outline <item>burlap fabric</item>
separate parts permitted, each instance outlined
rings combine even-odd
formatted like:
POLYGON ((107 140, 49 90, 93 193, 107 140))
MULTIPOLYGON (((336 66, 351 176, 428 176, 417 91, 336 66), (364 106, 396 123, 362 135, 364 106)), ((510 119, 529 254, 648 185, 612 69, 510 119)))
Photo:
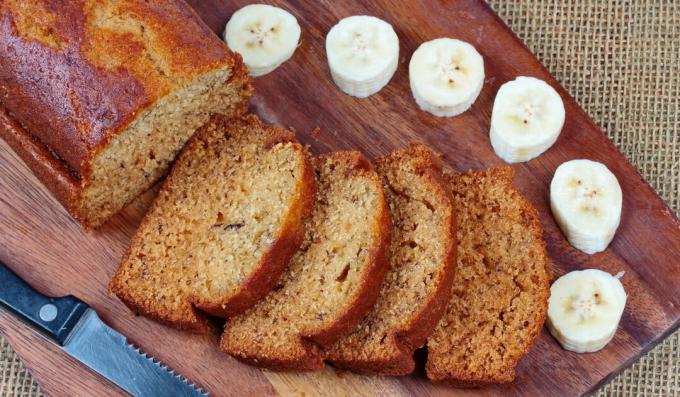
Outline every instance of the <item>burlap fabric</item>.
MULTIPOLYGON (((674 211, 680 214, 680 0, 492 0, 491 4, 498 13, 587 111, 631 162, 635 165, 674 211)), ((597 395, 628 396, 680 396, 680 333, 675 333, 600 390, 597 395)), ((39 396, 41 392, 5 340, 0 337, 0 396, 39 396)))

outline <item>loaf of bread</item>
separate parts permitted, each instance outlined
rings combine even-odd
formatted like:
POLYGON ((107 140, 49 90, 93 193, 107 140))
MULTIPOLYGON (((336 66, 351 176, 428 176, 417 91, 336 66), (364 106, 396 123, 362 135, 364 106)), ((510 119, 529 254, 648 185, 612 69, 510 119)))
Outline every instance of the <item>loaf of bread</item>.
POLYGON ((536 210, 512 185, 513 173, 511 167, 462 174, 448 174, 457 214, 458 257, 451 298, 447 310, 427 342, 428 356, 426 367, 427 375, 430 379, 464 387, 514 381, 517 361, 525 355, 542 328, 546 316, 549 291, 548 259, 536 210))
POLYGON ((253 115, 230 119, 215 114, 188 142, 131 242, 131 246, 110 284, 110 289, 134 311, 175 327, 201 332, 207 329, 206 318, 195 308, 223 318, 240 313, 265 296, 274 286, 304 237, 304 221, 311 212, 314 201, 314 173, 306 149, 295 141, 293 132, 264 125, 253 115))
POLYGON ((246 69, 239 55, 230 51, 183 0, 89 0, 47 1, 2 0, 0 4, 0 134, 78 221, 86 227, 98 226, 165 174, 170 163, 195 130, 206 122, 212 112, 234 115, 244 112, 252 89, 246 69))
POLYGON ((392 216, 393 228, 390 265, 375 306, 354 331, 339 341, 325 353, 327 360, 337 367, 370 374, 389 375, 405 375, 413 371, 415 364, 412 357, 415 349, 421 347, 443 314, 449 300, 456 263, 455 213, 449 188, 442 178, 440 161, 427 147, 413 145, 408 150, 396 152, 374 161, 375 169, 381 177, 392 216))
POLYGON ((226 323, 221 342, 221 350, 251 364, 278 370, 315 370, 323 367, 324 349, 352 330, 366 314, 376 300, 386 270, 391 230, 389 210, 379 178, 367 160, 358 152, 337 152, 320 156, 315 162, 318 191, 314 211, 306 225, 305 240, 276 287, 265 299, 241 315, 235 317, 226 323))

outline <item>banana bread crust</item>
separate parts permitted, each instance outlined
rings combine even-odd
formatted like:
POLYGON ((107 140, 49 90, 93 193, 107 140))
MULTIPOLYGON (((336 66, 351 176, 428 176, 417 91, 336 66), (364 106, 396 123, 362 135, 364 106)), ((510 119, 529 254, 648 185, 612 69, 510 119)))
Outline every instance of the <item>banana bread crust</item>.
MULTIPOLYGON (((238 314, 254 304, 269 292, 287 266, 289 259, 298 248, 304 236, 304 222, 313 209, 315 193, 314 174, 307 149, 298 143, 293 132, 279 128, 274 128, 267 147, 272 147, 279 143, 295 143, 295 149, 305 160, 302 165, 301 176, 296 183, 295 190, 299 192, 279 230, 278 236, 271 244, 258 263, 257 268, 240 287, 239 292, 218 302, 210 301, 201 301, 189 298, 192 316, 188 319, 169 313, 159 313, 158 310, 141 302, 135 294, 122 286, 123 267, 129 260, 134 247, 138 247, 143 244, 142 237, 139 232, 135 234, 126 253, 121 260, 121 265, 109 284, 109 291, 115 294, 132 311, 174 328, 197 333, 211 333, 214 329, 214 324, 203 312, 220 317, 228 317, 238 314)), ((204 143, 205 135, 209 132, 206 126, 192 137, 179 155, 173 168, 186 167, 193 159, 192 147, 204 143)), ((236 118, 228 118, 218 115, 213 115, 209 124, 228 125, 232 123, 242 123, 263 127, 263 123, 254 114, 236 118)), ((147 228, 151 221, 148 214, 154 214, 160 203, 156 198, 138 228, 138 232, 147 228)), ((161 191, 171 191, 177 182, 173 171, 163 183, 161 191)))
MULTIPOLYGON (((388 334, 388 342, 392 344, 393 355, 389 357, 362 357, 352 352, 337 351, 331 348, 326 359, 336 367, 371 375, 395 376, 406 375, 414 371, 415 363, 412 357, 415 350, 423 345, 442 316, 450 298, 452 284, 456 266, 456 216, 452 203, 451 194, 443 177, 441 159, 424 146, 412 144, 408 150, 394 153, 389 156, 373 160, 374 164, 379 173, 392 162, 413 163, 415 173, 420 175, 430 188, 433 200, 439 203, 448 203, 448 230, 442 236, 442 241, 448 241, 436 286, 426 298, 419 311, 414 314, 405 325, 388 334)), ((347 349, 349 346, 335 345, 340 349, 347 349)), ((386 187, 389 190, 389 183, 384 175, 386 187)), ((393 245, 399 242, 393 240, 393 245)))
MULTIPOLYGON (((311 156, 306 148, 300 145, 299 150, 305 154, 306 160, 295 190, 300 192, 299 199, 292 202, 286 218, 282 224, 278 238, 272 242, 260 261, 260 265, 243 284, 238 293, 220 302, 203 301, 193 300, 192 303, 201 310, 210 314, 224 318, 228 318, 243 312, 265 296, 275 285, 281 274, 286 268, 290 259, 298 249, 303 240, 305 231, 304 222, 310 215, 314 207, 316 185, 314 179, 313 167, 309 160, 311 156)), ((275 134, 266 146, 271 147, 279 143, 292 142, 297 142, 293 132, 277 127, 275 134)), ((251 123, 262 125, 261 121, 254 116, 248 115, 243 118, 251 123)))
POLYGON ((238 59, 183 0, 151 1, 78 0, 65 2, 27 2, 20 0, 5 0, 0 7, 0 93, 3 106, 38 139, 53 150, 84 179, 89 173, 89 162, 111 137, 128 125, 136 115, 153 104, 156 100, 200 74, 222 64, 236 66, 238 59), (143 26, 140 33, 122 26, 122 18, 143 26), (160 59, 132 61, 137 55, 160 59), (129 62, 125 67, 117 65, 125 56, 129 62))
MULTIPOLYGON (((233 335, 233 327, 228 320, 220 344, 221 350, 248 364, 280 371, 311 371, 323 368, 325 356, 324 348, 328 348, 341 337, 351 331, 369 311, 377 299, 384 276, 387 269, 392 227, 388 204, 382 195, 380 206, 375 210, 379 212, 372 225, 371 232, 373 240, 364 263, 367 267, 366 274, 357 288, 354 300, 346 304, 347 308, 332 323, 326 324, 323 328, 312 333, 301 332, 297 335, 296 342, 305 353, 289 356, 281 352, 268 349, 266 353, 254 346, 241 346, 237 336, 233 335)), ((368 179, 382 190, 379 180, 368 160, 358 152, 334 152, 317 157, 316 164, 323 164, 324 158, 329 157, 339 163, 345 164, 344 178, 360 177, 368 179)), ((258 309, 256 304, 251 310, 258 309)), ((244 316, 250 315, 247 311, 244 316)), ((277 293, 276 289, 271 294, 277 293)))
MULTIPOLYGON (((433 381, 442 382, 455 387, 470 388, 512 382, 516 378, 515 368, 520 359, 525 355, 540 333, 546 318, 550 284, 549 261, 537 209, 513 186, 514 171, 509 167, 501 167, 462 174, 449 170, 445 171, 445 178, 451 186, 458 213, 459 229, 458 269, 454 281, 454 290, 446 312, 435 329, 435 333, 428 339, 428 360, 426 364, 427 377, 433 381), (515 230, 520 231, 527 244, 522 250, 536 254, 524 263, 517 276, 521 280, 513 280, 521 292, 512 300, 521 298, 526 307, 525 311, 518 310, 517 318, 524 320, 524 324, 514 324, 507 314, 513 305, 504 306, 498 315, 498 322, 508 321, 506 327, 517 326, 521 328, 507 331, 511 336, 503 341, 507 346, 509 353, 497 362, 495 368, 480 368, 476 363, 473 369, 473 360, 494 351, 496 342, 483 345, 461 346, 449 343, 450 335, 461 334, 451 323, 460 318, 461 302, 470 303, 464 299, 472 299, 468 292, 478 281, 467 282, 465 278, 476 265, 485 266, 488 259, 493 267, 493 260, 488 258, 486 245, 494 244, 487 236, 481 247, 475 247, 473 251, 468 240, 475 237, 466 227, 470 226, 466 222, 480 225, 489 222, 482 217, 491 213, 480 214, 475 205, 490 205, 493 199, 488 191, 491 187, 504 191, 506 203, 495 202, 491 212, 498 212, 504 223, 515 225, 515 230), (454 354, 467 349, 473 349, 467 359, 452 362, 454 354), (473 255, 481 255, 485 258, 475 259, 473 255), (433 343, 439 345, 433 350, 433 343), (512 351, 510 345, 516 345, 512 351)), ((465 316, 469 324, 489 319, 476 317, 475 308, 470 305, 463 310, 471 310, 465 316)), ((508 297, 486 295, 474 295, 477 300, 498 300, 508 297)), ((474 331, 480 335, 487 332, 480 328, 474 331)), ((501 255, 510 255, 507 250, 501 255)), ((495 310, 491 307, 485 310, 495 310)))
POLYGON ((75 203, 80 189, 79 181, 67 164, 58 158, 36 138, 29 133, 0 106, 0 136, 27 165, 33 172, 48 188, 59 202, 67 208, 72 209, 71 214, 78 216, 75 203))
POLYGON ((99 221, 92 222, 78 203, 91 175, 93 158, 116 136, 161 99, 199 76, 217 68, 227 68, 232 74, 230 80, 243 82, 243 102, 235 106, 235 114, 242 114, 247 108, 247 100, 252 90, 245 67, 239 55, 230 51, 183 0, 159 1, 76 0, 65 2, 7 0, 0 3, 0 106, 2 110, 0 134, 80 223, 84 226, 98 226, 99 221))
MULTIPOLYGON (((383 196, 382 206, 379 210, 379 216, 373 230, 374 235, 378 236, 378 240, 369 251, 367 277, 363 279, 356 295, 358 299, 351 303, 343 315, 331 326, 319 333, 307 336, 312 341, 322 347, 328 347, 353 329, 366 315, 375 303, 379 295, 380 288, 389 264, 389 250, 392 233, 392 225, 390 212, 386 201, 383 196)), ((344 157, 351 166, 351 170, 349 175, 366 175, 370 178, 374 178, 375 172, 371 164, 363 155, 359 155, 355 152, 346 152, 342 153, 326 154, 319 156, 320 162, 327 156, 344 157)))

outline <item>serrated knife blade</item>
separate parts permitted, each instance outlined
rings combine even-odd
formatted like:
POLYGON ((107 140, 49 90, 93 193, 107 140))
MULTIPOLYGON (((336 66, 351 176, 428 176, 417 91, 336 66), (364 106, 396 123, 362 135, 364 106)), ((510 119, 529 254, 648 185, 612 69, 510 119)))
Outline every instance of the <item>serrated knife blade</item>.
POLYGON ((175 396, 180 397, 207 396, 207 394, 184 378, 128 342, 125 337, 102 322, 94 310, 88 308, 81 317, 71 333, 66 339, 63 349, 67 353, 117 385, 134 396, 175 396))
POLYGON ((48 338, 60 346, 65 352, 135 397, 189 397, 208 396, 205 392, 186 379, 127 341, 127 338, 104 323, 93 309, 82 301, 72 296, 56 298, 47 297, 34 289, 14 273, 4 263, 0 262, 0 303, 14 312, 22 320, 30 324, 48 338))

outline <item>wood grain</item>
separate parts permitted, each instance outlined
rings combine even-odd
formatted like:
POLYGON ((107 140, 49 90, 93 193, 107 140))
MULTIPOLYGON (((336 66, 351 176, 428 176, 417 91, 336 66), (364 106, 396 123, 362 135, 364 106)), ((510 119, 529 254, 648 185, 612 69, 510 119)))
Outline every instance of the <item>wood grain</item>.
MULTIPOLYGON (((251 109, 267 121, 296 128, 300 138, 317 152, 357 148, 373 158, 412 142, 423 142, 444 153, 447 164, 460 170, 477 169, 503 164, 493 153, 487 134, 494 95, 501 84, 520 75, 534 76, 550 82, 564 98, 567 115, 565 127, 555 146, 538 159, 514 167, 517 185, 539 210, 555 277, 573 269, 598 268, 614 273, 624 270, 623 282, 629 296, 620 329, 612 343, 601 352, 581 355, 566 352, 544 331, 525 359, 519 363, 517 381, 510 385, 463 391, 429 383, 420 373, 404 378, 371 378, 327 369, 318 373, 272 373, 243 365, 217 351, 217 336, 198 336, 181 333, 132 315, 119 301, 105 292, 107 283, 153 193, 147 194, 95 233, 85 234, 3 142, 0 146, 0 258, 41 291, 53 295, 74 294, 94 306, 104 320, 152 354, 215 395, 399 395, 437 396, 442 395, 579 395, 589 393, 680 326, 680 294, 676 294, 680 275, 680 222, 597 127, 483 1, 415 1, 405 7, 388 0, 358 2, 306 1, 274 1, 295 13, 303 29, 301 44, 292 59, 274 72, 256 80, 251 109), (584 157, 605 163, 619 179, 624 193, 624 212, 620 229, 609 250, 590 257, 570 247, 554 222, 548 206, 548 186, 555 168, 563 161, 584 157), (340 18, 356 14, 374 15, 393 23, 401 42, 401 63, 394 78, 382 92, 364 100, 343 95, 332 83, 325 59, 324 36, 340 18), (486 79, 480 97, 469 111, 455 118, 437 118, 418 110, 409 92, 407 64, 412 52, 424 41, 446 35, 471 42, 485 58, 486 79), (321 134, 311 133, 320 126, 321 134)), ((7 313, 0 313, 0 328, 31 369, 46 393, 53 395, 106 395, 119 391, 51 346, 7 313)), ((231 14, 247 1, 195 0, 190 2, 213 30, 220 32, 231 14)))

